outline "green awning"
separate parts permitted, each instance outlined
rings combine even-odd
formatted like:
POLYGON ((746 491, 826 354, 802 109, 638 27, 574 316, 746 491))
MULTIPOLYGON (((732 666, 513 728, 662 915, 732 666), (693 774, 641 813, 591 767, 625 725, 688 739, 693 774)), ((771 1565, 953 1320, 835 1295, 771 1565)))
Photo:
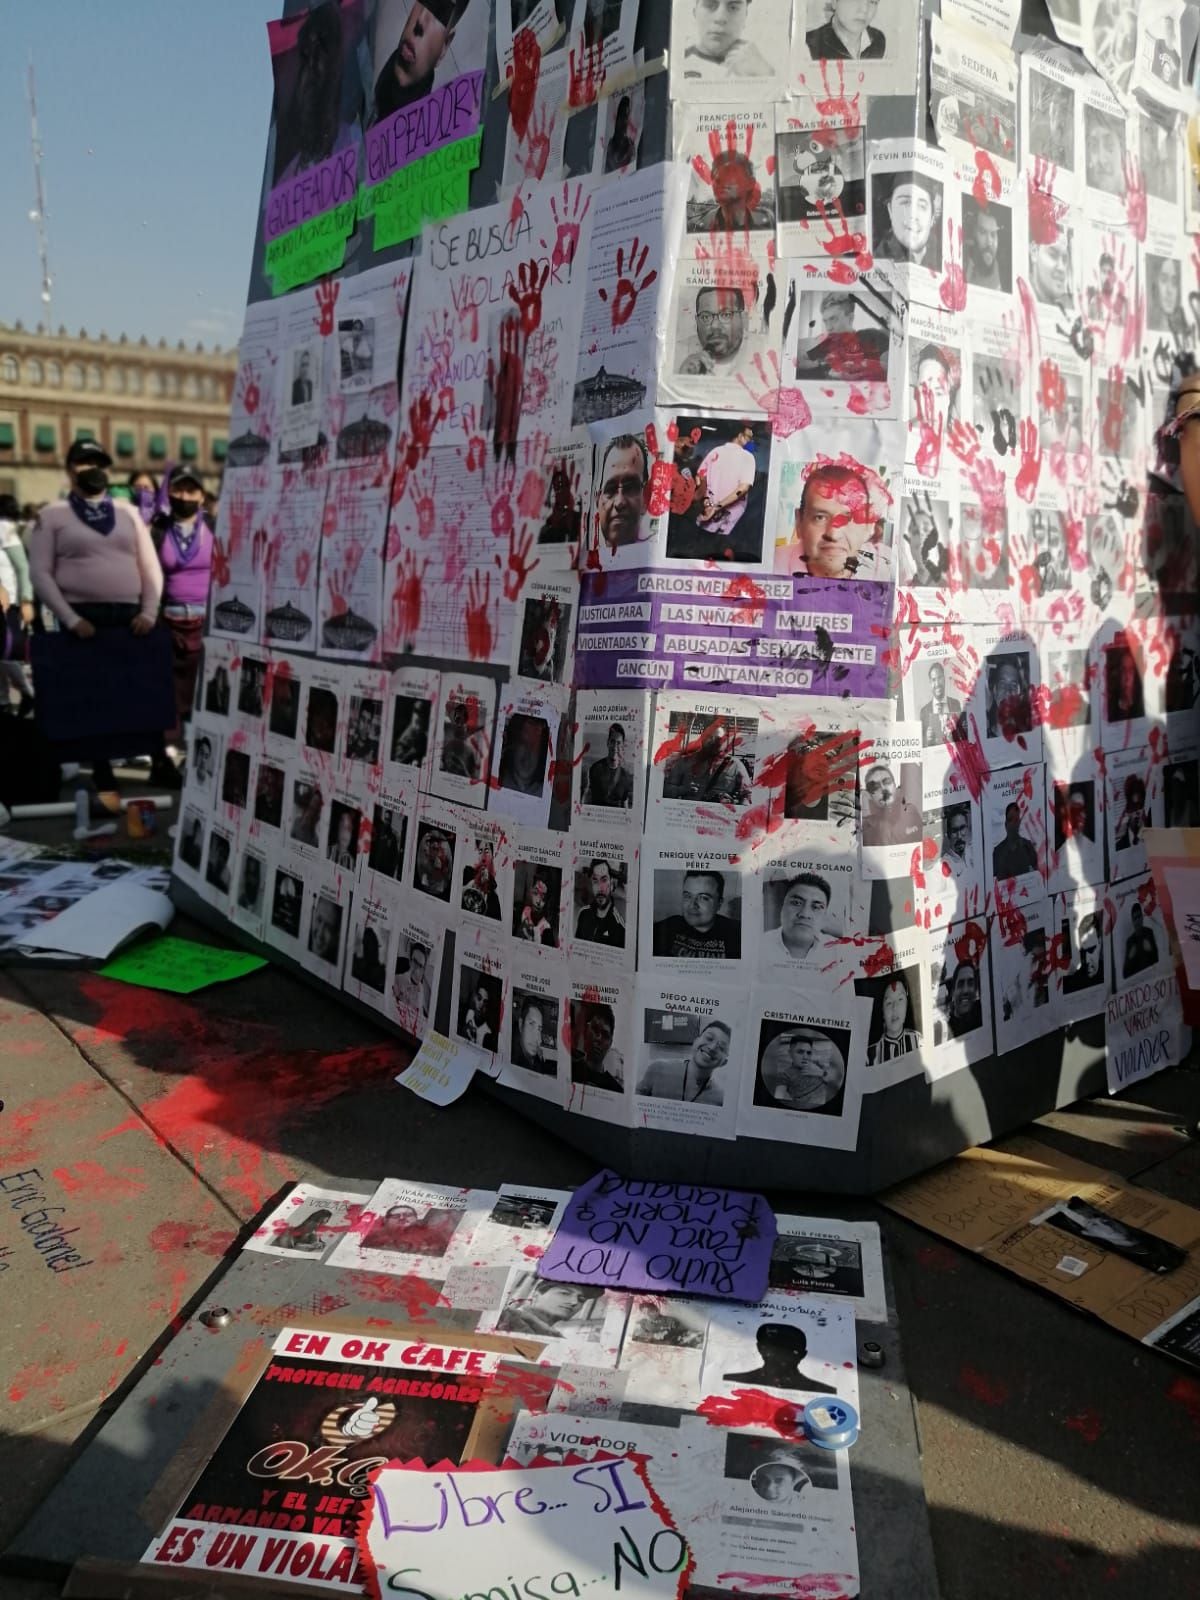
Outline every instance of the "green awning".
POLYGON ((0 422, 0 448, 11 449, 15 447, 15 433, 14 424, 7 422, 0 422))
POLYGON ((136 452, 136 442, 135 435, 128 431, 119 431, 116 437, 116 453, 123 457, 132 457, 136 452))
POLYGON ((57 431, 53 425, 37 425, 34 434, 34 446, 39 451, 54 451, 57 447, 57 431))
POLYGON ((184 461, 195 461, 199 454, 198 444, 195 436, 187 435, 182 435, 180 439, 180 458, 184 461))
POLYGON ((148 441, 148 450, 151 458, 160 460, 166 458, 167 452, 167 441, 165 436, 161 434, 151 434, 148 441))
POLYGON ((221 462, 227 458, 228 448, 228 442, 226 438, 222 437, 214 437, 212 441, 212 454, 214 461, 221 462))

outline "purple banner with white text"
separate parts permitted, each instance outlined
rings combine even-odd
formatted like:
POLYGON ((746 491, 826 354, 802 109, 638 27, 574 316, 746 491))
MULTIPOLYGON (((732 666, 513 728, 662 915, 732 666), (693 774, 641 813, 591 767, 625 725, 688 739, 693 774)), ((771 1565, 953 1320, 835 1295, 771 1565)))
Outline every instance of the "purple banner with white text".
POLYGON ((757 695, 790 694, 884 699, 889 692, 887 651, 894 592, 890 585, 873 582, 654 570, 610 574, 586 572, 582 575, 575 676, 577 688, 702 688, 757 695))

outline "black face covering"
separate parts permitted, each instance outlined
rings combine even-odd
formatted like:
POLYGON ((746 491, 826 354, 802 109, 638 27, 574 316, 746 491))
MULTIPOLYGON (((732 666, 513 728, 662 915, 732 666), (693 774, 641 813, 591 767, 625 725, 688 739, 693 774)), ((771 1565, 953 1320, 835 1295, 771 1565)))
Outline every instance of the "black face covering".
POLYGON ((201 502, 173 495, 168 497, 172 517, 177 521, 185 521, 197 515, 201 509, 201 502))
POLYGON ((81 494, 88 497, 95 497, 105 493, 109 485, 109 478, 105 469, 98 467, 87 467, 78 470, 76 474, 76 483, 81 494))

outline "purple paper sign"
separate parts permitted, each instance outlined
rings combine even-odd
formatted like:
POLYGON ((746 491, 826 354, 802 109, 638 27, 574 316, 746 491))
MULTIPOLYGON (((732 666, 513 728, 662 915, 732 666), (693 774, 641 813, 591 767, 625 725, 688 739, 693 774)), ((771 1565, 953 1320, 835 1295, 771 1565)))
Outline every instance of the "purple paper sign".
POLYGON ((268 243, 310 220, 355 199, 358 185, 358 143, 354 141, 325 160, 281 181, 269 193, 264 221, 264 237, 268 243))
POLYGON ((612 1290, 694 1294, 749 1302, 759 1301, 767 1290, 769 1264, 776 1231, 774 1215, 762 1196, 703 1185, 658 1183, 627 1180, 605 1169, 574 1193, 558 1229, 536 1268, 539 1277, 558 1282, 600 1284, 612 1290))
POLYGON ((366 138, 366 184, 376 185, 412 162, 475 131, 481 121, 483 72, 477 71, 460 75, 439 89, 390 115, 369 129, 366 138))
POLYGON ((888 693, 888 647, 894 594, 891 585, 873 582, 653 569, 614 573, 585 572, 582 576, 576 654, 576 685, 587 688, 682 688, 758 695, 805 694, 833 697, 885 698, 888 693))

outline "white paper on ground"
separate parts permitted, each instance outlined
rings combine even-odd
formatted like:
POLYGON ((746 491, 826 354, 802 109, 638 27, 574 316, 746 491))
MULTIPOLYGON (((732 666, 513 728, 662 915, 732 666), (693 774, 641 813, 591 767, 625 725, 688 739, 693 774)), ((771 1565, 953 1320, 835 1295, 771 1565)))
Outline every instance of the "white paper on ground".
POLYGON ((30 930, 20 947, 59 952, 96 959, 107 959, 138 934, 153 928, 164 931, 174 917, 174 906, 165 894, 120 880, 89 894, 41 928, 30 930))

